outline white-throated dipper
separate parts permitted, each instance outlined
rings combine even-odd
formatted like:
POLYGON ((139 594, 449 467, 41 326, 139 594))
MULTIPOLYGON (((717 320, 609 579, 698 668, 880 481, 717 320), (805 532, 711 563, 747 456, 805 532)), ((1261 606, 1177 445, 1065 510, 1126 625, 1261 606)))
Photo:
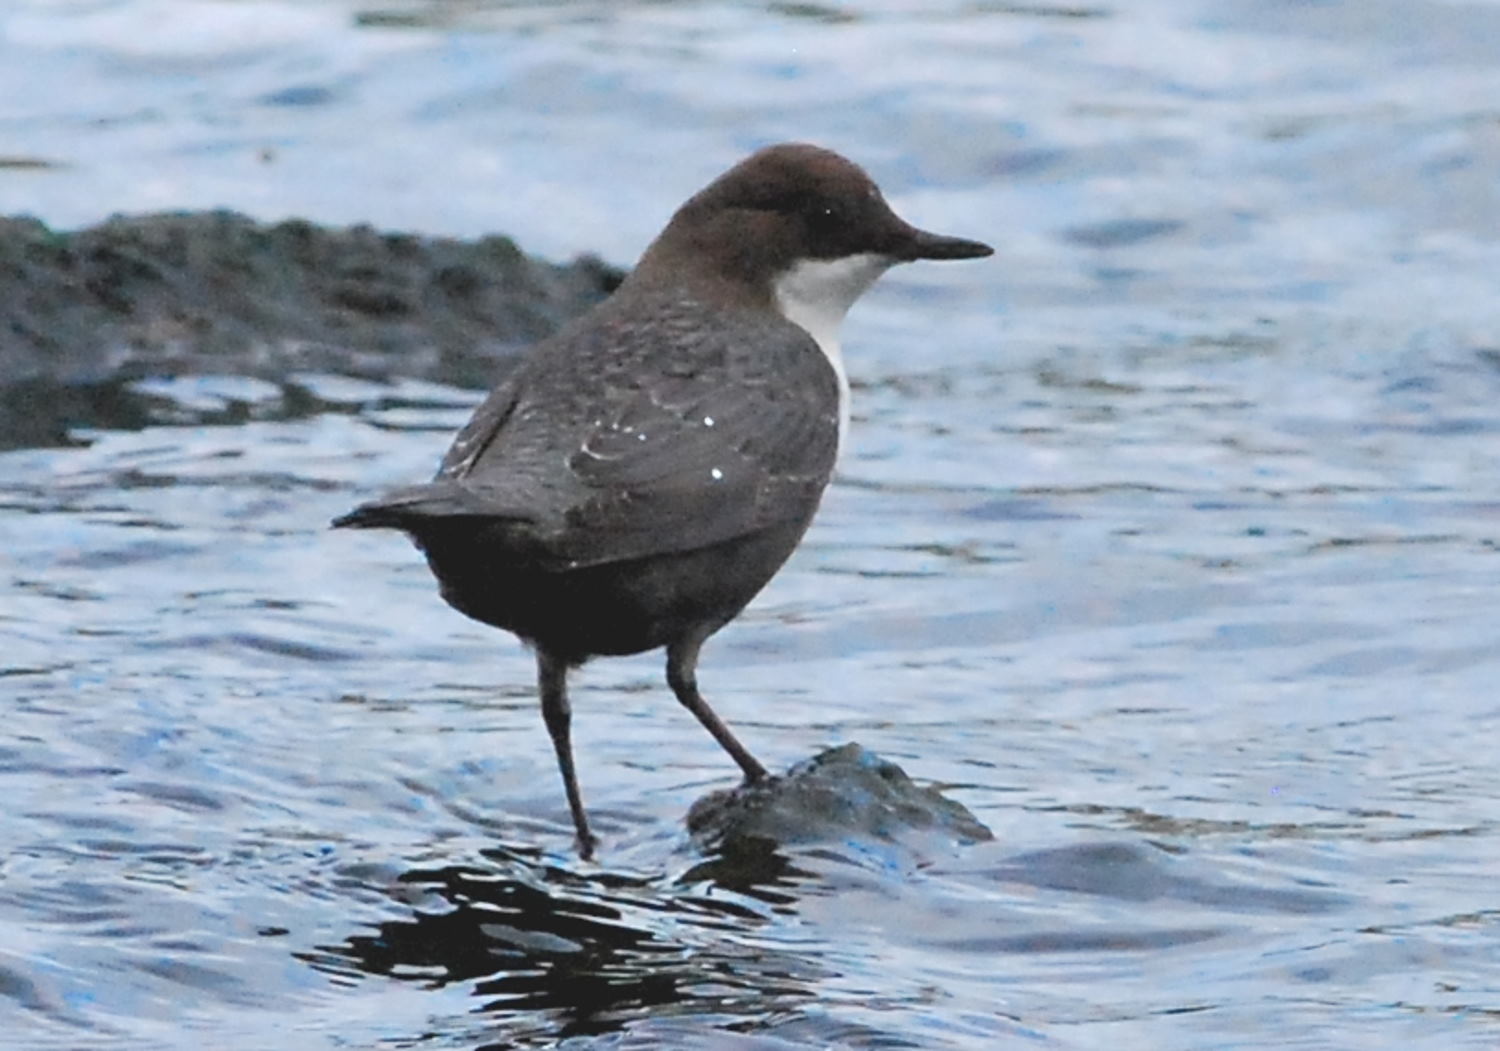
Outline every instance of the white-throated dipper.
POLYGON ((836 153, 807 144, 782 144, 760 150, 709 184, 681 207, 611 297, 540 344, 503 379, 456 437, 432 482, 395 491, 334 521, 335 526, 400 528, 422 549, 449 605, 477 620, 512 632, 535 649, 543 717, 553 742, 583 857, 594 847, 572 759, 566 672, 594 656, 631 654, 666 647, 669 687, 754 782, 768 773, 706 704, 696 685, 696 664, 703 641, 738 615, 787 559, 805 533, 831 475, 849 410, 837 327, 854 301, 892 264, 924 259, 969 259, 993 253, 984 243, 925 232, 898 218, 864 170, 836 153))

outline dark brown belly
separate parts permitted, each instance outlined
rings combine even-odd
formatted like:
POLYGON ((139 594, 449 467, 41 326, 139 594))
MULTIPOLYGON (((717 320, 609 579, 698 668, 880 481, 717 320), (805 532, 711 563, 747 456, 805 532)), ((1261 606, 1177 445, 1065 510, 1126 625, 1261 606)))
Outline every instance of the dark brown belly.
POLYGON ((443 599, 470 618, 510 631, 572 664, 594 656, 631 654, 658 648, 697 630, 709 635, 735 617, 768 582, 798 544, 812 517, 803 518, 705 548, 557 572, 518 566, 505 548, 483 541, 480 530, 455 522, 416 538, 440 584, 443 599))

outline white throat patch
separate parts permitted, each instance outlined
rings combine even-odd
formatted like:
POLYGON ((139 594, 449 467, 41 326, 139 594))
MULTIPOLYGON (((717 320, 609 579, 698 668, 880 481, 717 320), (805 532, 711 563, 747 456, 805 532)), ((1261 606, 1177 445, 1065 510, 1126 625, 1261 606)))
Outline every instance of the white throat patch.
POLYGON ((801 260, 776 279, 773 290, 775 304, 783 317, 810 333, 836 374, 839 391, 839 446, 842 451, 849 418, 849 388, 839 340, 839 326, 852 305, 894 262, 889 256, 873 253, 866 253, 833 260, 801 260))

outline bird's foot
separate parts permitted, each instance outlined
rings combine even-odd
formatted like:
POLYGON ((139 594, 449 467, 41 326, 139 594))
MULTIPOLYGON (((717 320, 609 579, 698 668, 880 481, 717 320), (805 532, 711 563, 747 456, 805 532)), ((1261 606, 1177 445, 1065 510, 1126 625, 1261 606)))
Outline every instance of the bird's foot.
POLYGON ((581 861, 592 861, 600 841, 592 832, 585 830, 580 830, 575 837, 575 847, 581 861))

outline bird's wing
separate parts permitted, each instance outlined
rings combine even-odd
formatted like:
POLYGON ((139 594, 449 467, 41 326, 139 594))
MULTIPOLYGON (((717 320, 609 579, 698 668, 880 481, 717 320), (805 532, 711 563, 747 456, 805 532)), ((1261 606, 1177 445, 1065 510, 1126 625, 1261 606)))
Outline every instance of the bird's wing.
POLYGON ((529 514, 536 524, 533 536, 558 568, 595 565, 708 546, 811 514, 832 471, 838 442, 838 383, 830 365, 806 332, 777 318, 726 322, 716 314, 691 317, 652 315, 648 324, 631 321, 589 328, 547 346, 491 396, 456 440, 438 479, 460 483, 500 515, 529 514), (682 323, 691 336, 672 337, 674 320, 682 323))
POLYGON ((335 527, 379 527, 404 529, 419 537, 436 523, 461 519, 505 519, 525 526, 536 523, 545 507, 523 492, 509 493, 503 488, 474 486, 464 477, 504 428, 504 424, 514 406, 519 386, 514 371, 485 399, 457 435, 445 455, 433 481, 394 489, 334 520, 335 527))
POLYGON ((521 385, 518 381, 518 369, 513 368, 508 376, 490 392, 456 436, 443 457, 435 481, 458 479, 467 474, 502 430, 506 421, 514 410, 521 385))

